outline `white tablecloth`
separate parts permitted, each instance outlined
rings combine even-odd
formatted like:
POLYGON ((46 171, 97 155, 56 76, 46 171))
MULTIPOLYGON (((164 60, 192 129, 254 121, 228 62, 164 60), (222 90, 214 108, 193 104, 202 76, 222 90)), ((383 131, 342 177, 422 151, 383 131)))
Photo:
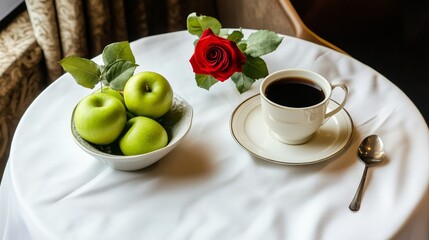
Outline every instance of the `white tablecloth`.
POLYGON ((161 73, 170 81, 174 91, 187 100, 194 108, 193 127, 179 146, 156 164, 140 171, 132 172, 115 171, 83 152, 73 141, 70 129, 70 115, 75 104, 92 91, 77 85, 69 74, 65 74, 45 90, 33 103, 22 118, 14 137, 10 157, 0 189, 0 237, 8 239, 196 239, 428 239, 429 215, 429 199, 427 195, 429 179, 429 135, 426 123, 412 102, 393 84, 374 70, 350 57, 305 41, 286 36, 276 52, 263 56, 271 72, 286 68, 302 68, 316 71, 332 81, 344 81, 349 87, 349 98, 345 107, 354 122, 354 133, 351 145, 338 157, 316 164, 304 166, 287 166, 270 163, 253 157, 236 143, 230 133, 229 124, 231 114, 238 104, 258 92, 259 81, 247 92, 240 96, 231 80, 217 84, 209 91, 197 87, 189 60, 193 52, 194 37, 184 31, 144 38, 131 44, 139 66, 135 72, 150 70, 161 73), (364 167, 355 154, 360 141, 369 134, 379 134, 385 142, 387 160, 369 171, 360 211, 353 212, 347 209, 359 183, 364 167))

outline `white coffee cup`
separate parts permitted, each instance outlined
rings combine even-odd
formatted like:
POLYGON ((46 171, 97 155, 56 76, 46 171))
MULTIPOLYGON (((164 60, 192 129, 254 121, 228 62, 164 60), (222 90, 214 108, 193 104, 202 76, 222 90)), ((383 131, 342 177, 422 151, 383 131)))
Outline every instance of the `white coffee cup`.
POLYGON ((341 110, 345 105, 348 93, 347 87, 343 82, 331 83, 322 76, 312 71, 300 69, 286 69, 272 73, 265 78, 260 85, 261 105, 264 119, 272 134, 280 141, 287 144, 302 144, 310 140, 314 133, 332 116, 341 110), (327 112, 333 89, 338 87, 344 91, 344 97, 341 103, 334 109, 327 112), (301 88, 317 93, 318 99, 306 107, 305 100, 313 98, 315 94, 300 94, 306 91, 301 92, 301 88), (293 93, 286 96, 292 96, 298 93, 297 97, 292 97, 288 101, 283 91, 287 89, 288 92, 291 87, 298 87, 290 91, 293 93), (267 88, 271 88, 269 95, 274 90, 278 92, 280 91, 280 95, 276 95, 281 99, 276 99, 274 94, 267 96, 267 88), (306 85, 314 85, 315 89, 312 90, 305 86, 298 86, 299 84, 306 85), (301 99, 305 102, 298 101, 296 106, 288 102, 295 102, 295 99, 301 99), (284 86, 279 85, 294 82, 295 84, 284 86), (318 87, 319 91, 312 91, 317 89, 318 87))

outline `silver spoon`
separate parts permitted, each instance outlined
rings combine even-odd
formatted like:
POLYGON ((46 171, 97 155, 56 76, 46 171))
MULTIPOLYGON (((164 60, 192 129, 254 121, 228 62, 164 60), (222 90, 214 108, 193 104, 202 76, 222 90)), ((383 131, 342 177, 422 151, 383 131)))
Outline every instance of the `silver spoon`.
POLYGON ((362 192, 365 182, 368 168, 379 163, 383 160, 385 156, 384 145, 380 137, 376 135, 370 135, 363 140, 358 149, 358 156, 365 164, 364 172, 359 185, 356 193, 352 201, 349 206, 349 209, 353 211, 359 211, 362 196, 362 192))

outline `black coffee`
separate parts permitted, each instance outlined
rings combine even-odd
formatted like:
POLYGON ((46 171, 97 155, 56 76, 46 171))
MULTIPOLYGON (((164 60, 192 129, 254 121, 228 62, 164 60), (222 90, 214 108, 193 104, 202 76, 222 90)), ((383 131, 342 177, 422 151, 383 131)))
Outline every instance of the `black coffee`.
POLYGON ((307 79, 298 77, 286 77, 275 81, 270 83, 267 87, 265 91, 265 96, 271 101, 284 106, 291 107, 300 108, 312 106, 324 101, 325 95, 321 87, 315 83, 307 79))

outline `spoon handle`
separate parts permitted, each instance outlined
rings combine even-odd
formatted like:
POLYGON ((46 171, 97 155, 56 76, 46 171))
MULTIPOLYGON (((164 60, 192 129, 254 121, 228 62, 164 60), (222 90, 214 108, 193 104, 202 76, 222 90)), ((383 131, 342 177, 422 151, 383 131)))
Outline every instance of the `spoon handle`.
POLYGON ((365 183, 368 167, 369 166, 365 165, 364 171, 359 185, 354 197, 349 206, 349 209, 353 211, 358 211, 360 207, 362 195, 363 189, 365 183))

